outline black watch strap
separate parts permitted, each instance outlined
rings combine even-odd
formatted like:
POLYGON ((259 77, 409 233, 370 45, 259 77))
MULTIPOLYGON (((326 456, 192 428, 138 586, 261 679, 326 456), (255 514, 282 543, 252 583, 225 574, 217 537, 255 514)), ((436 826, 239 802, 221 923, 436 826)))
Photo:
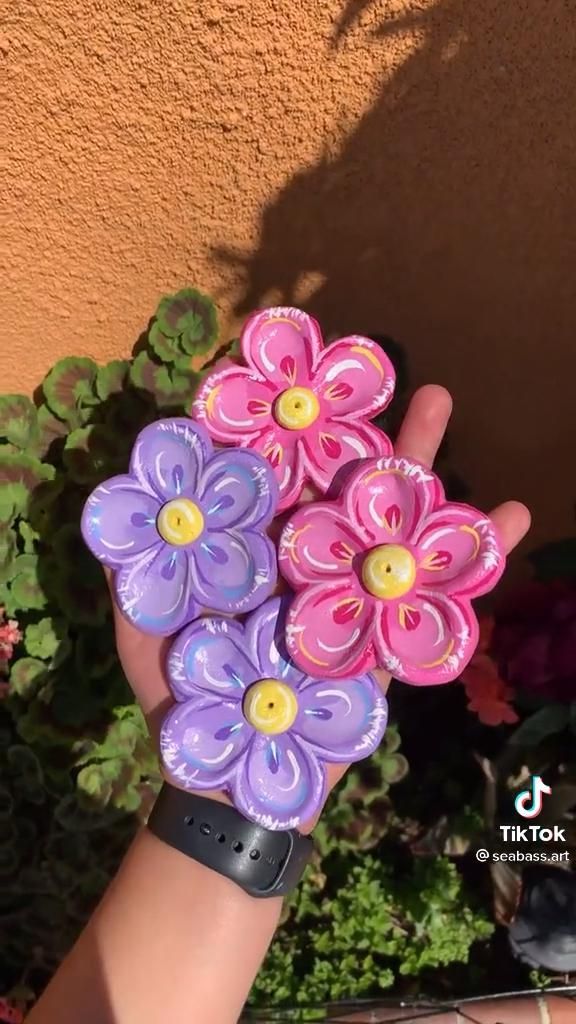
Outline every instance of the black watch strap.
POLYGON ((164 783, 148 820, 148 827, 159 839, 207 867, 232 880, 251 896, 261 898, 287 895, 297 885, 311 857, 314 847, 312 839, 295 831, 270 831, 248 820, 231 806, 176 788, 164 783))

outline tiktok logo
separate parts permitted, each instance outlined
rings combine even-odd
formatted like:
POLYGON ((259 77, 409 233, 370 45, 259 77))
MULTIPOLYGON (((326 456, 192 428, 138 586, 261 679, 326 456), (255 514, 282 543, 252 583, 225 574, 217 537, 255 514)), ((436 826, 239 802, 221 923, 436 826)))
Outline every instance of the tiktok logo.
POLYGON ((551 788, 545 784, 540 776, 535 775, 531 777, 531 784, 529 789, 520 792, 515 799, 515 808, 518 814, 525 818, 529 819, 537 817, 541 813, 543 802, 543 794, 551 794, 551 788))

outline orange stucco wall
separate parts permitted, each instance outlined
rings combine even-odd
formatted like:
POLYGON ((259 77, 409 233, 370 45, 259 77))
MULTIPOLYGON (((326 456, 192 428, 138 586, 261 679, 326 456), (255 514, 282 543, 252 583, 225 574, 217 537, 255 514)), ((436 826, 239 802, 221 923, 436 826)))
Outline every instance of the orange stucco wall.
POLYGON ((534 540, 571 531, 576 479, 574 389, 576 356, 576 14, 567 0, 344 0, 87 0, 8 0, 1 13, 0 57, 7 72, 9 99, 3 112, 0 348, 3 390, 32 390, 57 358, 74 352, 105 360, 128 352, 162 293, 192 282, 216 295, 227 330, 242 312, 271 300, 306 303, 328 329, 389 333, 409 348, 414 379, 444 381, 455 393, 454 460, 487 505, 512 492, 530 502, 537 516, 534 540))

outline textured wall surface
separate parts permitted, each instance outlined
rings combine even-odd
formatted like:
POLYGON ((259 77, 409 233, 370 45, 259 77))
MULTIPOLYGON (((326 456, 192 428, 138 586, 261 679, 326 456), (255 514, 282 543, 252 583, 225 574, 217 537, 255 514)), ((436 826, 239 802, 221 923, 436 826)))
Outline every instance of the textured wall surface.
POLYGON ((453 455, 479 500, 490 504, 511 492, 531 503, 537 517, 534 539, 571 531, 576 472, 574 445, 576 190, 576 16, 568 0, 385 0, 49 0, 5 0, 1 15, 0 56, 9 97, 2 114, 1 334, 2 390, 32 390, 58 356, 75 353, 105 360, 129 352, 161 293, 191 282, 216 294, 226 331, 243 311, 271 300, 305 301, 329 329, 389 333, 409 349, 414 379, 444 381, 456 395, 453 455))

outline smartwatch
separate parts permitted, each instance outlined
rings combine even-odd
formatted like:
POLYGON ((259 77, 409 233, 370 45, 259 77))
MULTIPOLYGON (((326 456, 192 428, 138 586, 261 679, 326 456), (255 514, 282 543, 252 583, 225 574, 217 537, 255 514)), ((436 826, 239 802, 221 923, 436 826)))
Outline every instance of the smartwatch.
POLYGON ((247 819, 231 806, 172 786, 164 783, 148 820, 148 828, 159 839, 194 860, 233 881, 252 897, 261 898, 285 896, 297 886, 314 850, 313 839, 294 830, 271 831, 247 819))

